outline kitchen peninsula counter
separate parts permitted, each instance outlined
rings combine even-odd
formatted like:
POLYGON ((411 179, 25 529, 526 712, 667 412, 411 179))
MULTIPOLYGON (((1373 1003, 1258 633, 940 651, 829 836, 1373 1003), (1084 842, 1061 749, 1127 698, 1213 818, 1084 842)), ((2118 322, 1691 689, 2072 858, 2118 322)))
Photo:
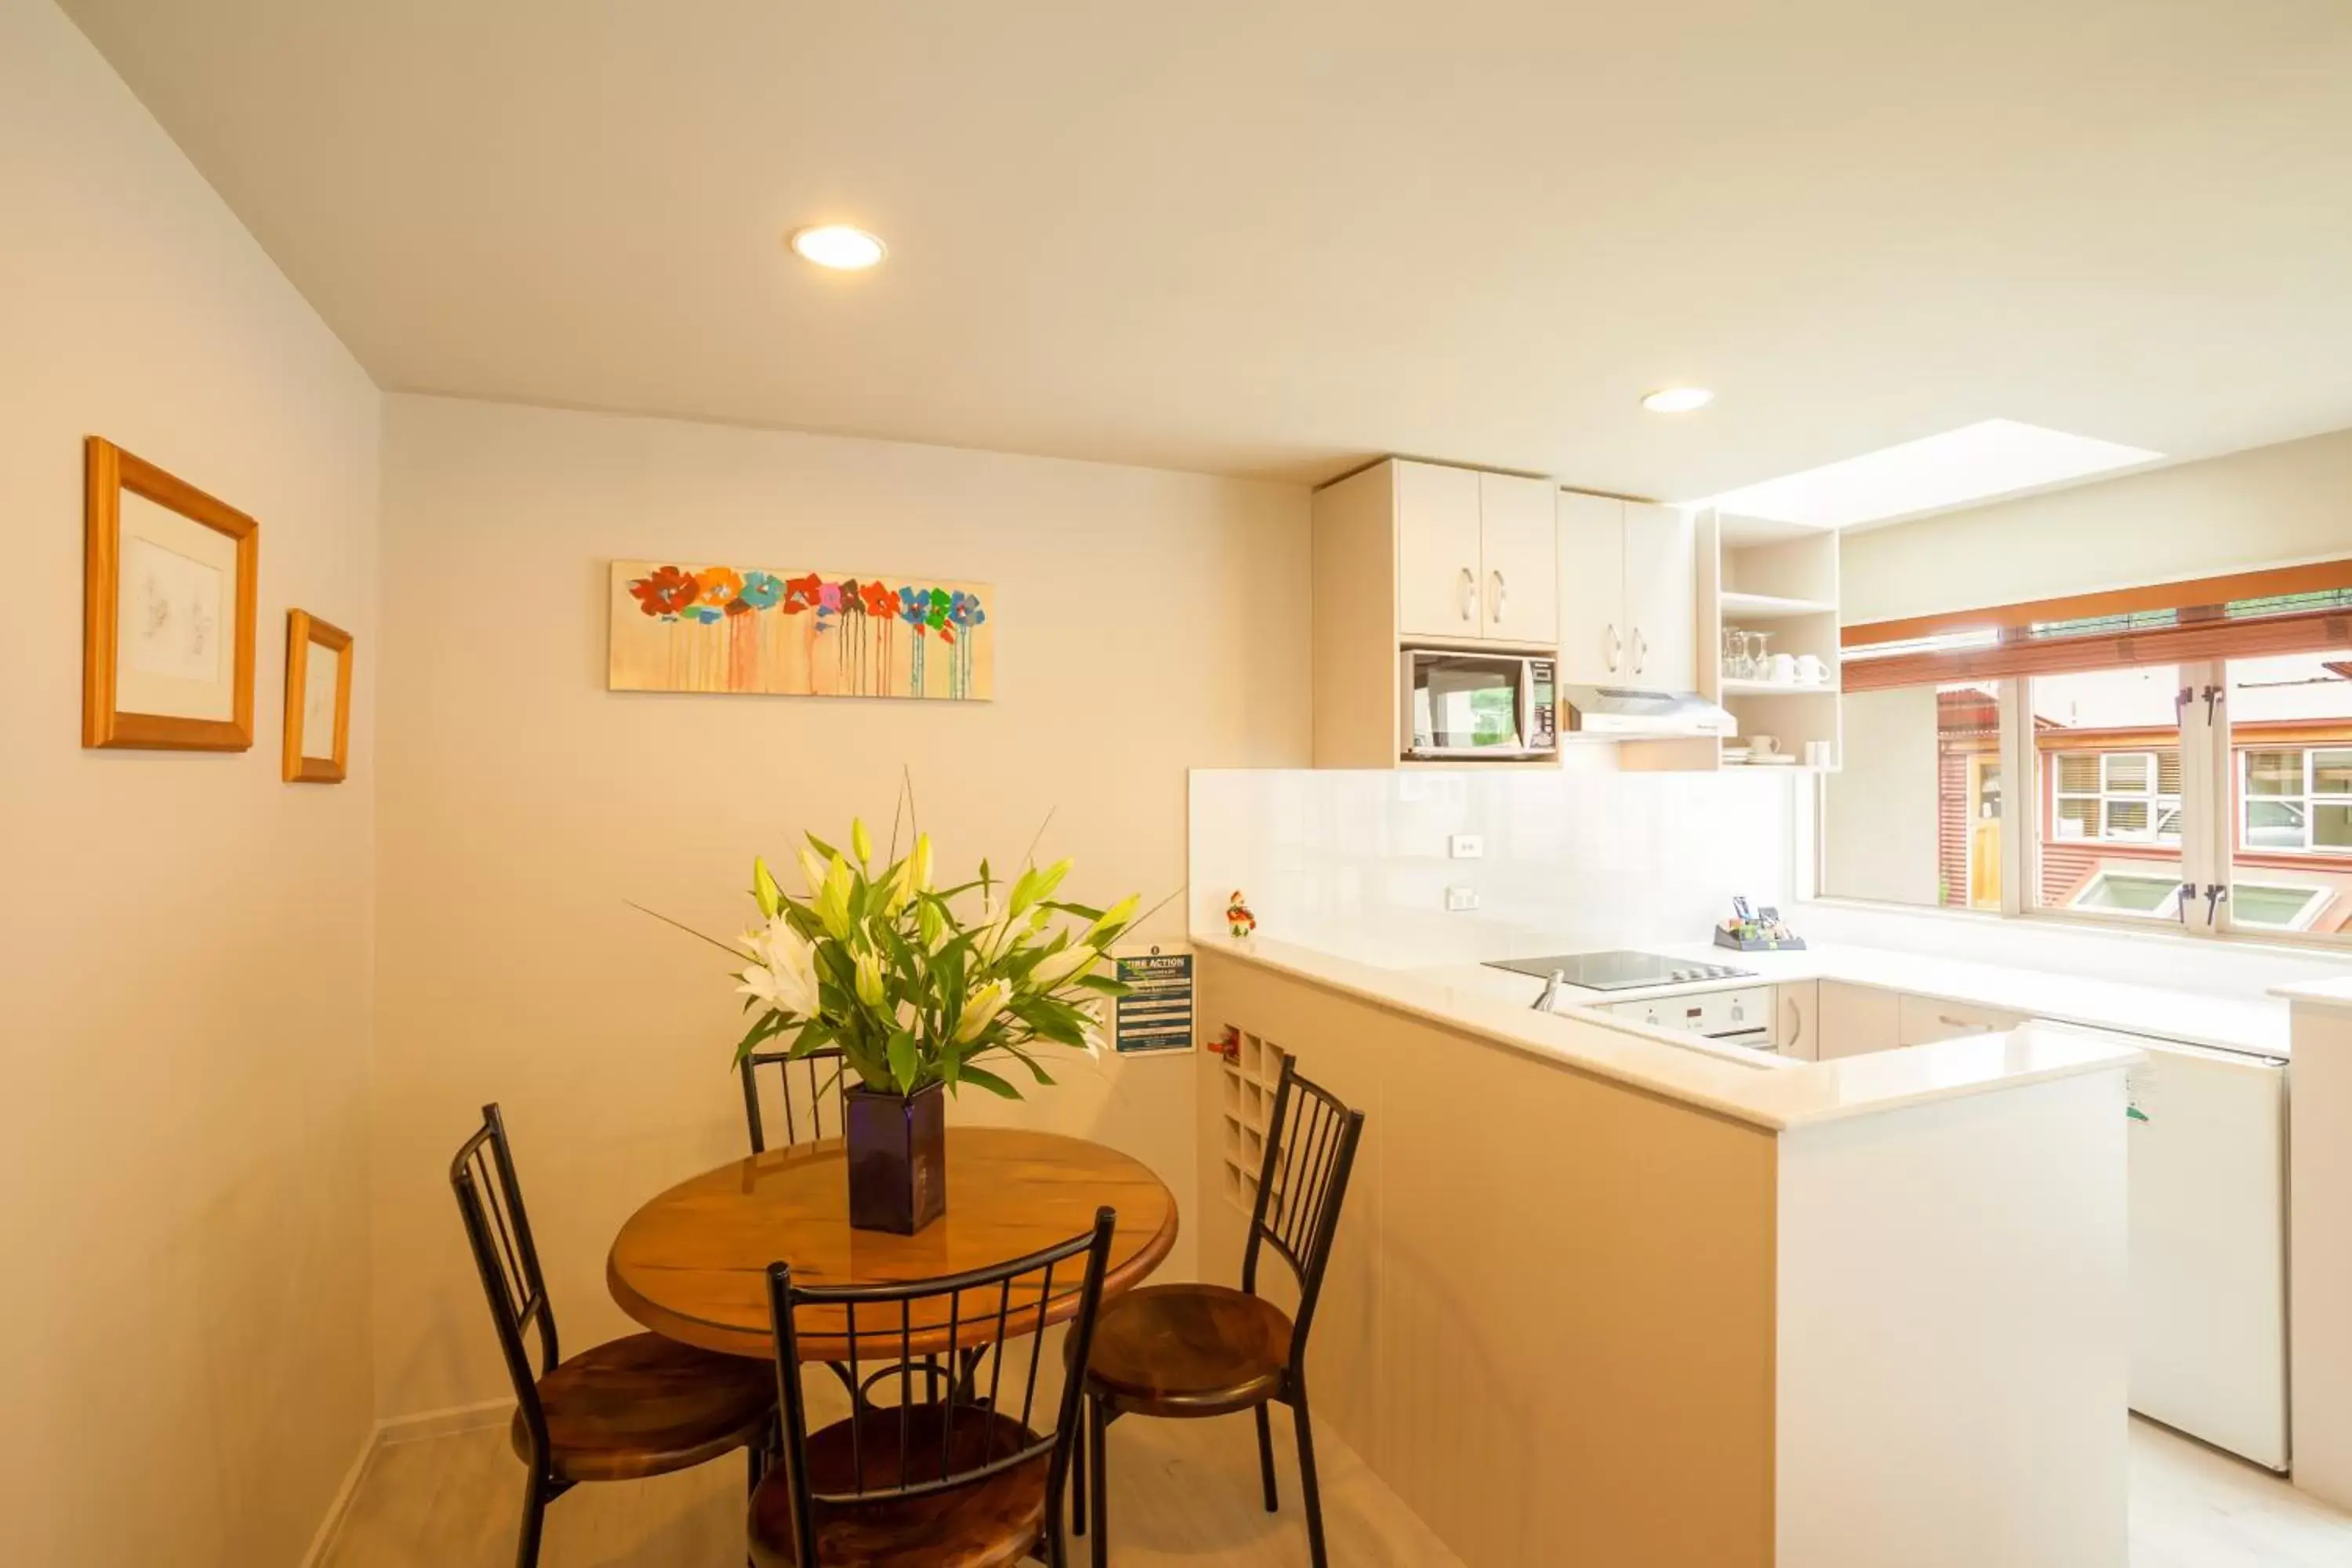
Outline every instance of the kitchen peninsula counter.
POLYGON ((1818 1064, 1706 1047, 1584 1010, 1540 1015, 1482 975, 1404 973, 1270 939, 1195 934, 1202 1038, 1234 1037, 1237 1059, 1200 1052, 1202 1267, 1211 1279, 1237 1274, 1275 1047, 1368 1117, 1309 1357, 1316 1409, 1472 1568, 1590 1562, 1744 1567, 2124 1568, 2126 1466, 2125 1072, 2139 1054, 2107 1038, 2053 1024, 1818 1064))

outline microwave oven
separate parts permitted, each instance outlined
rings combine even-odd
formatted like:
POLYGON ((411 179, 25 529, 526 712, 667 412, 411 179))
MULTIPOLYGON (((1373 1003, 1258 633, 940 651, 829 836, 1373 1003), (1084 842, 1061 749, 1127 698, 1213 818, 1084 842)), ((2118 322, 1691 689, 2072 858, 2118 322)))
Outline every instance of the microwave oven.
POLYGON ((1401 651, 1402 756, 1412 760, 1502 760, 1553 757, 1559 747, 1555 661, 1552 658, 1408 647, 1401 651))

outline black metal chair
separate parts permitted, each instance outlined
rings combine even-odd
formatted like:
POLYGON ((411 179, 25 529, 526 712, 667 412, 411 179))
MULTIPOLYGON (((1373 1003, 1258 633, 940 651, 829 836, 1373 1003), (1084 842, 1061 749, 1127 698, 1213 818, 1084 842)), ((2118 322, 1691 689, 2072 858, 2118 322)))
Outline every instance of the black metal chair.
POLYGON ((1265 1509, 1278 1510, 1269 1405, 1277 1400, 1293 1410, 1311 1554, 1316 1568, 1328 1565, 1306 1379, 1307 1342, 1365 1115, 1297 1073, 1295 1058, 1285 1056, 1237 1290, 1212 1284, 1150 1285, 1122 1295, 1104 1308, 1087 1364, 1088 1441, 1075 1477, 1078 1531, 1087 1533, 1087 1469, 1092 1469, 1092 1562, 1098 1568, 1108 1563, 1105 1428, 1122 1414, 1189 1418, 1255 1411, 1265 1509), (1261 1249, 1268 1246, 1294 1272, 1300 1298, 1296 1321, 1255 1293, 1261 1249))
POLYGON ((1014 1261, 955 1276, 886 1286, 802 1287, 782 1262, 769 1269, 782 1432, 780 1460, 752 1495, 748 1532, 757 1568, 1003 1568, 1034 1555, 1066 1568, 1061 1510, 1081 1410, 1082 1381, 1064 1375, 1050 1429, 1034 1427, 1048 1320, 1075 1295, 1066 1342, 1081 1359, 1092 1342, 1116 1215, 1104 1207, 1092 1230, 1014 1261), (804 1355, 845 1365, 853 1414, 811 1436, 802 1381, 804 1355), (966 1369, 959 1349, 979 1352, 981 1365, 966 1369))
POLYGON ((756 1488, 772 1435, 777 1390, 764 1363, 692 1348, 649 1332, 614 1341, 564 1360, 499 1109, 495 1103, 483 1107, 484 1121, 451 1162, 450 1177, 516 1393, 519 1405, 510 1426, 510 1445, 530 1468, 516 1561, 523 1568, 537 1563, 546 1505, 581 1481, 631 1479, 690 1468, 740 1447, 750 1451, 750 1483, 756 1488), (541 1344, 536 1372, 523 1336, 535 1327, 541 1344))
POLYGON ((842 1134, 842 1076, 846 1067, 840 1048, 818 1049, 797 1058, 788 1051, 751 1052, 739 1065, 751 1149, 756 1155, 769 1147, 759 1085, 759 1069, 773 1066, 780 1089, 785 1133, 782 1147, 842 1134), (804 1118, 794 1101, 793 1075, 801 1064, 805 1064, 806 1100, 804 1118), (826 1131, 823 1110, 828 1100, 833 1108, 830 1134, 826 1131))

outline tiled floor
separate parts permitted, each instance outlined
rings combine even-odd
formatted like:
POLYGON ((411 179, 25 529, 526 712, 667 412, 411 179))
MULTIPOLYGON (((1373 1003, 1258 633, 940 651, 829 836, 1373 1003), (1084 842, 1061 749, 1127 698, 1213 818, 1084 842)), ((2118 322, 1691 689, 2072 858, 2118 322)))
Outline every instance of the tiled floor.
MULTIPOLYGON (((1253 1435, 1246 1416, 1201 1422, 1126 1421, 1112 1428, 1115 1562, 1122 1568, 1213 1562, 1223 1568, 1301 1568, 1307 1559, 1303 1526, 1294 1505, 1271 1517, 1258 1504, 1253 1435)), ((2276 1478, 2149 1424, 2134 1421, 2131 1568, 2344 1568, 2352 1563, 2352 1517, 2319 1504, 2276 1478)), ((322 1568, 502 1568, 511 1562, 521 1471, 499 1428, 397 1445, 380 1450, 322 1568)), ((742 1563, 742 1465, 727 1459, 677 1477, 578 1489, 551 1509, 542 1560, 547 1568, 735 1568, 742 1563)), ((1333 1563, 1354 1568, 1460 1568, 1459 1563, 1334 1436, 1323 1431, 1318 1438, 1333 1563)), ((1296 1469, 1286 1461, 1279 1472, 1286 1506, 1296 1498, 1296 1469)), ((1277 1439, 1286 1457, 1292 1451, 1283 1412, 1276 1410, 1277 1439)))
MULTIPOLYGON (((1111 1428, 1113 1540, 1118 1568, 1213 1563, 1223 1568, 1303 1568, 1309 1559, 1292 1462, 1280 1466, 1285 1510, 1269 1516, 1259 1499, 1254 1428, 1248 1415, 1202 1421, 1124 1420, 1111 1428)), ((511 1563, 522 1473, 500 1428, 391 1446, 379 1452, 321 1568, 504 1568, 511 1563)), ((580 1487, 551 1508, 541 1560, 546 1568, 741 1568, 744 1466, 731 1458, 681 1474, 645 1481, 580 1487)), ((1331 1559, 1350 1568, 1462 1568, 1457 1561, 1328 1430, 1318 1426, 1317 1447, 1331 1559)), ((1275 1411, 1276 1443, 1286 1459, 1295 1453, 1285 1410, 1275 1411)), ((1085 1563, 1084 1542, 1072 1541, 1075 1563, 1085 1563)))
POLYGON ((2352 1563, 2352 1516, 2329 1508, 2268 1472, 2160 1427, 2134 1419, 2131 1491, 2132 1568, 2345 1568, 2352 1563))

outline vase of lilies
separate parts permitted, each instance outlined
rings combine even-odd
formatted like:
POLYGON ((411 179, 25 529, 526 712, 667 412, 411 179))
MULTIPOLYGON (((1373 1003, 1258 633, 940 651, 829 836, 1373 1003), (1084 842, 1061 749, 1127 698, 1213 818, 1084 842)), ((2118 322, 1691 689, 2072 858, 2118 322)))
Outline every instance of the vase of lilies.
POLYGON ((846 854, 812 835, 797 857, 806 892, 786 893, 763 860, 754 860, 752 890, 762 921, 743 936, 740 990, 756 1016, 736 1049, 738 1063, 765 1041, 789 1036, 791 1056, 837 1048, 847 1075, 843 1122, 848 1155, 850 1216, 853 1226, 912 1235, 945 1211, 944 1099, 968 1087, 1018 1099, 1020 1075, 1051 1086, 1047 1060, 1056 1049, 1099 1054, 1097 1004, 1128 989, 1098 970, 1105 950, 1131 925, 1139 900, 1133 895, 1102 910, 1056 898, 1071 862, 1026 868, 1008 884, 992 876, 985 859, 971 880, 936 887, 930 838, 918 834, 909 853, 877 867, 866 826, 854 820, 846 854))

